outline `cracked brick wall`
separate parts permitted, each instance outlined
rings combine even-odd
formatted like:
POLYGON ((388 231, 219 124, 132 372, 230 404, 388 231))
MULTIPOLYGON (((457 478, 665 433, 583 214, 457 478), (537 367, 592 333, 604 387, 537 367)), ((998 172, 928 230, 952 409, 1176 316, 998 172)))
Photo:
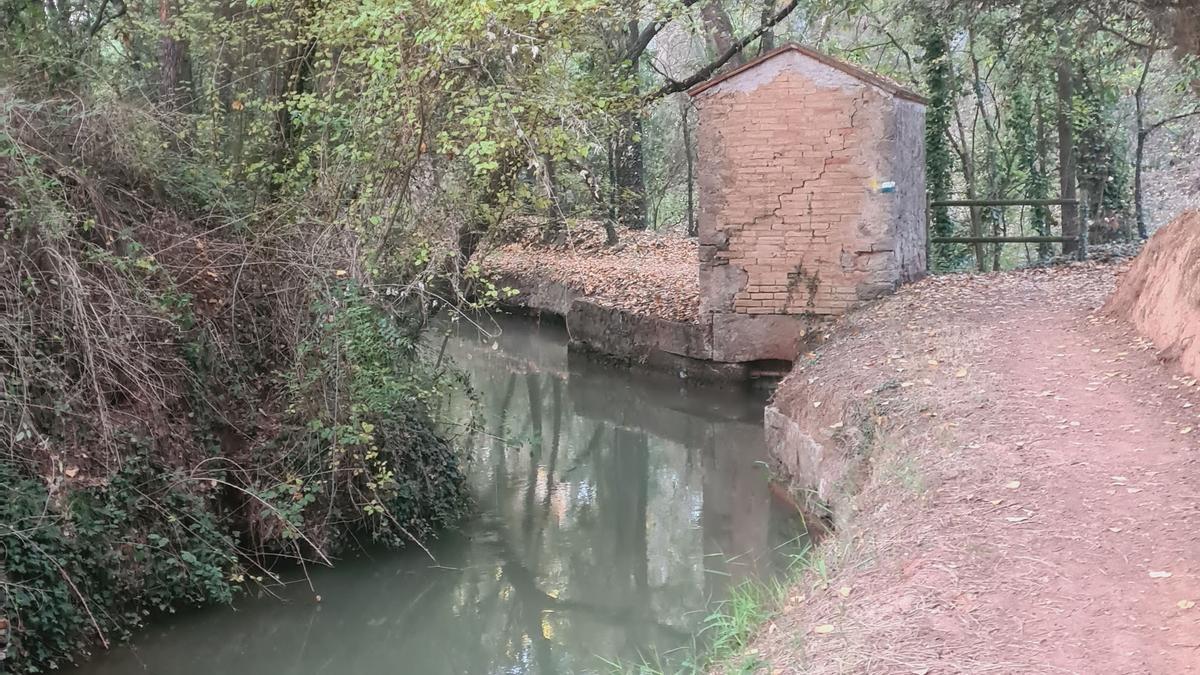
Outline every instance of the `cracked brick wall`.
POLYGON ((924 274, 925 262, 923 105, 798 51, 784 51, 711 86, 694 97, 699 115, 700 272, 702 314, 760 316, 781 315, 828 316, 842 314, 859 301, 874 298, 924 274), (894 192, 882 189, 887 182, 895 183, 894 192))

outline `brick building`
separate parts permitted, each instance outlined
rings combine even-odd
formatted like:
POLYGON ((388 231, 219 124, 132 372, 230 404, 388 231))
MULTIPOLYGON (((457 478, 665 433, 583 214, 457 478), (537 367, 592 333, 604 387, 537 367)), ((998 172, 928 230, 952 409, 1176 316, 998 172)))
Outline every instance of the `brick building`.
POLYGON ((711 321, 712 359, 717 361, 738 362, 774 359, 794 360, 804 334, 823 318, 841 314, 858 302, 892 292, 899 284, 919 278, 926 272, 925 218, 924 99, 883 78, 797 45, 786 45, 689 91, 698 110, 700 281, 702 321, 711 321))

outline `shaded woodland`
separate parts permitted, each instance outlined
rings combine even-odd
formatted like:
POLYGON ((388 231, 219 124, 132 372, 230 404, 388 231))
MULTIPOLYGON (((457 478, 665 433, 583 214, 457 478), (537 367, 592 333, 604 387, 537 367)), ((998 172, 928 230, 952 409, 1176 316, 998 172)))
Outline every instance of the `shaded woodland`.
MULTIPOLYGON (((551 243, 572 228, 601 228, 612 245, 631 229, 695 229, 695 120, 686 89, 792 40, 893 78, 927 96, 928 196, 992 199, 1078 197, 1078 215, 1045 208, 935 209, 930 229, 937 235, 1070 232, 1085 227, 1090 242, 1143 239, 1152 229, 1146 176, 1168 164, 1187 165, 1197 119, 1200 10, 1194 0, 1033 1, 888 3, 856 0, 388 0, 349 2, 338 0, 5 0, 0 6, 0 428, 0 573, 8 663, 18 672, 39 672, 126 637, 154 611, 228 601, 249 584, 269 582, 279 561, 328 561, 364 540, 414 547, 459 517, 467 503, 459 455, 439 434, 436 403, 454 383, 453 374, 420 340, 428 318, 447 309, 487 310, 506 292, 481 275, 480 256, 515 230, 530 229, 551 243)), ((944 248, 935 259, 939 269, 995 269, 1050 257, 1057 251, 944 248)))

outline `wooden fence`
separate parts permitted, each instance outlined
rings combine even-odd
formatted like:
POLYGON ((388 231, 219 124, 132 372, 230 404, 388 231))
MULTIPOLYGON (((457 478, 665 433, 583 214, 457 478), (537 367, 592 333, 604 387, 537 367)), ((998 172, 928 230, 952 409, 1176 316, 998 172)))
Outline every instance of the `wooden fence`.
POLYGON ((932 224, 934 210, 938 208, 955 207, 969 207, 973 211, 979 208, 1017 206, 1063 206, 1063 225, 1069 220, 1077 220, 1077 209, 1079 201, 1075 199, 969 199, 965 200, 949 200, 927 201, 926 222, 928 248, 927 253, 927 260, 932 260, 932 244, 972 244, 977 264, 982 268, 983 244, 1032 243, 1077 243, 1077 255, 1080 260, 1085 260, 1087 256, 1087 240, 1085 227, 1077 226, 1078 235, 1074 237, 1054 236, 991 236, 977 235, 962 237, 934 237, 929 230, 932 224))

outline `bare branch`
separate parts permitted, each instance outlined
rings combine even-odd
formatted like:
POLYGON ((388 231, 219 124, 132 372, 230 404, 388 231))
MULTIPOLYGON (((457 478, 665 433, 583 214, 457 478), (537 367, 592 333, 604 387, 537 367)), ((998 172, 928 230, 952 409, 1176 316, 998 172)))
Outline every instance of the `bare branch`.
POLYGON ((126 6, 123 1, 117 0, 116 5, 116 11, 109 17, 105 13, 111 0, 103 0, 97 12, 95 20, 90 27, 88 31, 88 39, 92 38, 105 26, 126 14, 126 6))
POLYGON ((792 0, 753 31, 734 44, 716 59, 705 66, 684 80, 678 81, 671 80, 644 98, 644 102, 648 103, 667 95, 686 90, 708 79, 719 69, 739 54, 749 45, 786 18, 799 5, 799 0, 792 0))
POLYGON ((1142 133, 1147 135, 1165 125, 1183 119, 1198 115, 1200 115, 1200 108, 1198 108, 1187 112, 1181 113, 1167 117, 1147 127, 1142 133))
MULTIPOLYGON (((635 61, 647 49, 650 43, 674 18, 671 12, 667 12, 641 30, 636 40, 632 42, 623 57, 623 61, 635 61)), ((696 4, 700 0, 683 0, 680 4, 684 10, 696 4)))

